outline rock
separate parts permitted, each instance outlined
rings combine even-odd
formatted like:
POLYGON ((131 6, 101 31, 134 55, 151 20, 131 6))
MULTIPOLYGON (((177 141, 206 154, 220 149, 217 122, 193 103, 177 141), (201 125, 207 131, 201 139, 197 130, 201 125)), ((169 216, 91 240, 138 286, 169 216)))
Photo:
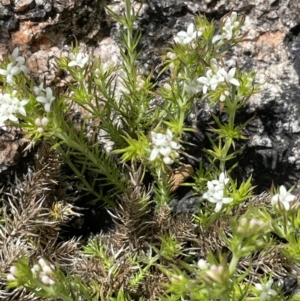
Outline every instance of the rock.
POLYGON ((28 9, 33 6, 34 6, 34 0, 16 0, 14 3, 14 10, 17 12, 21 12, 28 9))
MULTIPOLYGON (((249 105, 238 114, 238 118, 243 122, 255 116, 246 131, 249 139, 239 145, 245 150, 243 154, 247 163, 239 165, 240 173, 244 178, 259 167, 254 161, 261 162, 260 167, 264 170, 262 175, 259 171, 253 177, 255 183, 263 183, 261 190, 271 187, 271 179, 276 184, 285 184, 289 186, 296 184, 300 176, 300 143, 299 132, 300 128, 299 117, 300 105, 298 100, 299 94, 300 54, 300 39, 299 35, 300 19, 298 12, 300 7, 299 1, 293 0, 280 2, 276 1, 250 0, 209 0, 196 2, 191 0, 182 1, 176 0, 148 0, 143 5, 137 24, 143 35, 140 45, 141 55, 139 62, 142 70, 146 74, 159 65, 161 52, 177 32, 183 29, 194 20, 194 14, 204 14, 210 19, 218 20, 225 14, 233 10, 246 16, 243 31, 248 37, 231 52, 231 59, 237 62, 242 69, 257 71, 257 81, 261 83, 261 93, 253 96, 249 101, 249 105), (260 181, 260 176, 269 178, 265 182, 260 181)), ((10 6, 10 1, 2 0, 0 4, 0 23, 1 30, 0 43, 0 56, 5 54, 7 50, 18 46, 27 59, 27 63, 35 79, 40 82, 46 77, 47 83, 56 82, 59 78, 53 67, 56 54, 60 55, 64 49, 76 40, 81 48, 93 51, 95 56, 100 57, 106 62, 117 63, 120 59, 116 37, 121 33, 112 19, 106 15, 103 0, 64 0, 44 0, 26 1, 14 1, 14 5, 10 6)), ((112 0, 106 4, 119 15, 124 11, 124 2, 112 0)), ((201 132, 210 121, 211 113, 207 112, 209 116, 207 123, 200 118, 203 114, 193 117, 201 132)), ((194 150, 193 156, 202 155, 194 150)), ((200 143, 198 151, 204 147, 200 143)), ((134 3, 137 8, 141 3, 134 3)), ((191 140, 198 138, 189 136, 191 140)))
POLYGON ((9 0, 0 0, 0 4, 4 5, 8 5, 6 6, 11 5, 11 1, 9 0))

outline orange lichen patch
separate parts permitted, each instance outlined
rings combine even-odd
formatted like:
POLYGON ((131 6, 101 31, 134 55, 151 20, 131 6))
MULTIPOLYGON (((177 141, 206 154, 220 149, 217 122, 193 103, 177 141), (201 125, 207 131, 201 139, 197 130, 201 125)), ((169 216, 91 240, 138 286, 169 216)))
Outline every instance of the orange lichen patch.
POLYGON ((259 36, 256 42, 256 45, 259 47, 278 48, 283 41, 285 35, 283 32, 279 31, 274 31, 276 32, 267 32, 259 36))
POLYGON ((20 23, 20 27, 18 31, 13 33, 12 34, 12 43, 17 46, 27 44, 31 42, 33 38, 37 38, 35 37, 40 34, 45 26, 47 26, 47 22, 42 22, 38 24, 35 23, 30 21, 23 21, 21 22, 20 23))
POLYGON ((193 167, 190 165, 184 165, 175 170, 174 171, 171 177, 169 182, 171 189, 171 191, 174 191, 184 182, 191 176, 193 175, 194 171, 193 167))
POLYGON ((27 67, 28 67, 30 71, 35 72, 41 71, 45 72, 48 71, 48 66, 49 54, 47 51, 41 50, 37 52, 36 52, 28 58, 27 63, 27 67))

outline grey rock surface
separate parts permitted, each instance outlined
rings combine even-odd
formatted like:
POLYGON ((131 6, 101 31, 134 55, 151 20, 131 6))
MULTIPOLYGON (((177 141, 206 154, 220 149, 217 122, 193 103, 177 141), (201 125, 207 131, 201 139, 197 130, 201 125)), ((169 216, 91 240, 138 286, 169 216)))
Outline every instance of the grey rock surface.
MULTIPOLYGON (((140 64, 145 73, 159 65, 161 52, 172 39, 174 35, 194 20, 195 14, 204 14, 210 19, 218 20, 225 14, 233 10, 246 16, 243 32, 247 34, 247 39, 236 47, 231 54, 232 58, 242 69, 257 71, 257 81, 262 83, 262 92, 252 97, 249 102, 249 106, 240 112, 238 116, 241 123, 254 116, 245 134, 250 138, 239 146, 245 148, 237 176, 243 179, 253 173, 254 184, 259 184, 258 193, 270 187, 273 180, 276 185, 284 184, 289 187, 297 184, 300 177, 300 127, 299 118, 300 30, 300 4, 298 0, 251 0, 206 0, 200 1, 158 0, 147 0, 143 5, 137 25, 144 35, 140 44, 141 51, 140 64)), ((124 1, 80 0, 54 1, 50 0, 22 1, 14 1, 0 0, 0 56, 17 46, 27 58, 27 65, 38 82, 46 77, 47 83, 58 83, 61 79, 54 67, 55 57, 64 55, 71 43, 77 40, 81 47, 89 51, 93 50, 95 56, 101 57, 103 61, 117 63, 120 59, 116 37, 119 33, 118 27, 106 14, 104 8, 106 4, 119 15, 124 11, 124 1)), ((202 133, 211 121, 211 112, 206 112, 207 124, 202 113, 194 120, 202 133)), ((198 143, 198 147, 190 150, 194 156, 200 157, 205 141, 205 136, 199 142, 196 137, 188 137, 198 143)), ((142 2, 136 2, 133 6, 138 7, 142 2)))

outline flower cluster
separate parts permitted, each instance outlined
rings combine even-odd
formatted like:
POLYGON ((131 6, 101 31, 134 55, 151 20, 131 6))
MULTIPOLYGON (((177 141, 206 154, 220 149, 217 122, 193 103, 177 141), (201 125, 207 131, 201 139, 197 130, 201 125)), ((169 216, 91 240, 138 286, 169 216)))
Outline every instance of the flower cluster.
POLYGON ((190 23, 187 28, 187 32, 183 31, 178 32, 174 38, 174 40, 176 43, 183 44, 188 44, 196 38, 201 36, 203 32, 195 30, 195 27, 193 23, 190 23))
POLYGON ((173 141, 173 136, 172 132, 168 129, 166 132, 166 134, 151 132, 152 148, 152 149, 149 160, 154 161, 157 157, 162 156, 165 164, 172 164, 174 161, 174 159, 179 157, 179 153, 176 151, 180 149, 180 147, 181 147, 179 143, 175 141, 173 141))
POLYGON ((18 270, 16 266, 11 266, 9 270, 9 274, 8 272, 6 279, 7 277, 7 281, 16 281, 18 276, 18 270))
MULTIPOLYGON (((31 268, 31 272, 33 276, 46 285, 53 285, 55 284, 54 277, 54 272, 55 268, 51 263, 50 265, 42 258, 38 259, 38 264, 36 264, 31 268)), ((18 269, 17 266, 11 266, 9 272, 6 277, 8 282, 9 281, 18 281, 18 277, 20 280, 25 280, 20 278, 24 278, 24 275, 21 270, 18 269)))
POLYGON ((26 116, 26 112, 25 107, 29 100, 25 99, 24 100, 20 100, 16 97, 14 91, 11 95, 7 93, 4 94, 0 93, 0 113, 1 111, 0 120, 0 126, 4 126, 6 121, 8 120, 16 122, 18 119, 16 115, 19 113, 25 116, 26 116))
POLYGON ((203 194, 202 198, 206 199, 210 202, 216 204, 215 211, 215 212, 219 212, 224 204, 227 204, 234 200, 233 199, 229 197, 224 197, 224 192, 226 184, 229 182, 229 178, 226 178, 226 173, 222 172, 219 177, 219 180, 208 181, 207 184, 208 191, 203 194))
POLYGON ((53 280, 54 276, 54 272, 55 268, 52 264, 48 264, 43 258, 41 258, 38 260, 38 264, 35 264, 31 270, 32 274, 36 277, 38 277, 41 282, 46 285, 50 285, 50 286, 55 284, 55 281, 53 280))
MULTIPOLYGON (((204 76, 197 78, 197 82, 202 85, 203 93, 204 94, 206 94, 208 90, 212 91, 216 90, 219 84, 224 83, 231 84, 236 86, 240 85, 239 81, 235 78, 234 77, 236 72, 236 68, 232 68, 227 72, 224 67, 220 67, 220 66, 216 59, 215 60, 214 58, 210 60, 210 67, 206 72, 205 76, 204 76)), ((229 93, 225 90, 224 93, 224 97, 220 98, 221 102, 225 100, 225 95, 229 93)))
POLYGON ((238 16, 236 12, 232 12, 230 15, 226 16, 224 20, 223 19, 223 24, 221 32, 221 35, 218 35, 214 36, 213 40, 213 43, 218 41, 219 40, 230 40, 234 38, 239 35, 239 28, 241 25, 241 23, 239 19, 238 21, 238 16))
POLYGON ((256 229, 262 225, 262 223, 261 221, 254 218, 250 219, 250 220, 245 217, 243 217, 239 220, 239 224, 237 228, 237 232, 240 234, 245 235, 247 236, 252 235, 255 230, 256 229))
POLYGON ((44 118, 36 118, 35 120, 35 124, 38 126, 37 131, 41 133, 44 132, 44 131, 50 120, 46 117, 42 117, 44 118))
POLYGON ((89 59, 89 57, 83 53, 79 52, 74 58, 75 59, 71 60, 68 64, 68 67, 72 67, 77 66, 81 68, 84 68, 87 63, 89 59))
POLYGON ((221 284, 224 282, 224 275, 225 275, 224 271, 224 267, 222 265, 216 266, 218 265, 210 265, 206 260, 202 259, 200 259, 197 264, 200 271, 204 272, 204 274, 203 274, 208 281, 210 281, 221 284))
POLYGON ((274 195, 271 199, 271 203, 274 208, 279 209, 283 207, 286 211, 290 210, 291 206, 292 201, 293 203, 296 197, 296 196, 287 191, 285 187, 282 184, 279 189, 279 193, 274 195))
POLYGON ((25 63, 25 59, 22 57, 17 55, 19 54, 19 48, 15 48, 12 53, 10 60, 10 62, 6 67, 6 69, 0 69, 0 74, 6 77, 6 81, 9 85, 13 85, 14 81, 13 80, 14 76, 22 72, 23 72, 26 76, 29 72, 28 68, 24 65, 25 63))
POLYGON ((50 112, 52 102, 55 100, 55 97, 53 96, 53 92, 51 88, 47 87, 48 88, 44 88, 43 82, 40 86, 36 87, 33 88, 34 92, 37 97, 36 98, 37 101, 44 104, 44 108, 46 112, 50 112))

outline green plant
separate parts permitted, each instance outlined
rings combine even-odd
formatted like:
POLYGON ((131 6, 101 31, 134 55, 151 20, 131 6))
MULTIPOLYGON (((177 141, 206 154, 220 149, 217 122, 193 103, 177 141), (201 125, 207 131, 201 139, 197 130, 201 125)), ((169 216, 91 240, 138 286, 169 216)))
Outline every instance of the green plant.
POLYGON ((53 89, 42 84, 37 85, 29 78, 24 59, 18 55, 18 48, 0 66, 0 78, 4 88, 0 95, 1 123, 21 127, 33 142, 46 140, 73 172, 72 179, 78 181, 80 193, 90 196, 90 202, 106 206, 114 219, 115 227, 108 236, 100 235, 101 239, 90 239, 74 262, 93 271, 94 279, 88 279, 86 271, 74 276, 42 261, 31 268, 29 260, 22 258, 15 262, 7 275, 8 288, 23 287, 38 296, 66 300, 184 300, 269 300, 282 300, 282 292, 272 283, 275 278, 281 276, 275 269, 288 270, 280 260, 286 256, 290 264, 299 262, 298 249, 299 217, 295 197, 282 186, 279 193, 270 198, 266 196, 250 203, 254 195, 250 177, 241 183, 231 175, 239 161, 241 150, 236 148, 236 143, 246 138, 243 132, 249 121, 237 125, 236 114, 260 88, 255 82, 255 73, 241 71, 236 64, 226 60, 227 51, 244 38, 239 34, 245 18, 231 12, 222 18, 219 34, 215 30, 214 22, 200 16, 183 31, 178 33, 163 54, 160 75, 167 72, 169 76, 162 85, 152 82, 153 72, 145 77, 140 70, 138 63, 141 34, 135 27, 138 17, 129 0, 125 0, 125 13, 121 17, 107 7, 107 12, 122 26, 119 40, 122 62, 117 66, 106 66, 99 60, 79 51, 75 44, 71 56, 58 59, 57 66, 71 75, 73 79, 65 93, 56 94, 53 89), (174 191, 170 183, 176 167, 181 167, 188 141, 184 141, 184 133, 196 130, 187 126, 186 121, 198 102, 205 102, 211 106, 217 106, 225 118, 213 116, 214 124, 209 136, 211 147, 205 150, 206 155, 193 177, 193 182, 184 184, 191 186, 199 198, 199 209, 197 215, 175 219, 169 207, 174 191), (78 105, 84 113, 78 123, 68 111, 68 106, 78 105), (274 251, 279 261, 271 273, 267 272, 271 264, 267 255, 274 251), (257 266, 263 261, 261 269, 268 277, 258 274, 257 266), (153 96, 160 101, 153 105, 153 96), (287 240, 287 246, 277 238, 287 240))

